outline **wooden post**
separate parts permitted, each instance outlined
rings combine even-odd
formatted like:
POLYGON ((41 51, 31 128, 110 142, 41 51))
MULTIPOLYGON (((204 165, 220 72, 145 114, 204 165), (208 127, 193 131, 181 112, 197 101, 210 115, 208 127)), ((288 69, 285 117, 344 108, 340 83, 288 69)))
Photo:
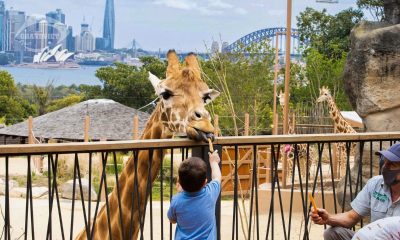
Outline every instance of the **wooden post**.
POLYGON ((90 120, 90 116, 86 115, 85 117, 84 128, 84 142, 89 142, 89 134, 90 120))
POLYGON ((138 135, 139 123, 139 119, 137 115, 135 115, 133 121, 133 139, 136 140, 140 137, 138 135))
POLYGON ((278 125, 278 121, 276 116, 277 114, 277 82, 279 67, 279 35, 281 34, 280 32, 276 32, 276 37, 275 35, 276 40, 275 47, 275 57, 274 76, 274 89, 273 94, 274 98, 273 105, 273 127, 272 134, 275 135, 277 134, 278 125))
POLYGON ((33 120, 32 116, 29 116, 28 121, 28 144, 34 144, 33 133, 33 120))
MULTIPOLYGON (((286 42, 285 65, 285 90, 284 88, 285 94, 284 98, 285 96, 284 117, 285 120, 283 128, 284 130, 284 134, 288 134, 288 128, 289 106, 289 96, 290 88, 289 90, 290 84, 289 86, 290 76, 290 61, 291 39, 291 26, 292 4, 292 0, 287 0, 287 8, 286 31, 286 42)), ((287 165, 287 158, 285 154, 283 165, 283 176, 282 187, 286 189, 287 165)))
POLYGON ((249 115, 247 112, 245 115, 245 122, 244 131, 244 135, 247 136, 249 135, 249 115))
POLYGON ((219 136, 219 130, 220 132, 219 127, 219 117, 218 115, 214 115, 214 135, 215 137, 219 136))

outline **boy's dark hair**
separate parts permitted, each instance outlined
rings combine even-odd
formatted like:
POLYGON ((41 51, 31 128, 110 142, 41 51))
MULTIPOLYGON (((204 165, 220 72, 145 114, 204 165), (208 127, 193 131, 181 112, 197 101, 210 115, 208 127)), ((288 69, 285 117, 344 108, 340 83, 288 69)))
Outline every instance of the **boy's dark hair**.
POLYGON ((196 157, 190 157, 182 162, 180 166, 178 171, 179 177, 179 182, 183 190, 187 192, 196 192, 200 190, 203 186, 204 182, 206 178, 207 170, 207 166, 205 162, 200 158, 196 157))

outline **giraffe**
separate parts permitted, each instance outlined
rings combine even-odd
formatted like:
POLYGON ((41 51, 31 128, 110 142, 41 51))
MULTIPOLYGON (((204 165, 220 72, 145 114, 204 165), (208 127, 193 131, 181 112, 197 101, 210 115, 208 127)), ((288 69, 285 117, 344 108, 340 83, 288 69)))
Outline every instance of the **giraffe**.
MULTIPOLYGON (((309 170, 314 162, 316 157, 316 153, 314 149, 315 148, 310 147, 309 150, 309 156, 307 159, 307 144, 297 144, 297 152, 299 159, 301 175, 304 177, 307 177, 307 173, 309 173, 309 170), (309 162, 308 166, 308 170, 307 167, 307 161, 309 162)), ((290 145, 287 145, 283 148, 281 148, 281 156, 283 156, 283 154, 287 154, 288 166, 288 173, 289 171, 288 177, 292 172, 293 163, 295 155, 295 151, 294 147, 290 145)), ((289 116, 288 121, 288 134, 290 135, 294 135, 296 134, 294 126, 289 116)), ((282 111, 284 111, 285 102, 284 99, 284 94, 281 90, 278 96, 280 105, 281 105, 282 111)), ((282 115, 283 117, 283 122, 285 122, 284 115, 282 115)))
MULTIPOLYGON (((190 139, 207 141, 207 138, 213 138, 214 127, 211 122, 211 118, 209 112, 205 109, 205 105, 209 103, 221 93, 217 91, 209 88, 205 82, 201 79, 201 74, 200 67, 195 54, 191 53, 186 56, 185 61, 185 66, 180 66, 179 60, 174 50, 170 50, 167 55, 168 63, 166 74, 166 79, 160 80, 149 72, 149 78, 159 98, 158 104, 149 119, 143 132, 141 139, 166 139, 177 135, 182 136, 188 136, 190 139)), ((138 157, 137 176, 139 192, 139 204, 136 202, 138 198, 134 188, 135 163, 132 155, 123 170, 119 178, 119 190, 121 198, 121 206, 122 222, 120 219, 117 188, 116 187, 108 197, 110 212, 111 231, 112 239, 137 239, 139 228, 139 214, 144 215, 144 209, 148 196, 146 195, 147 181, 150 172, 151 181, 154 181, 158 173, 163 156, 158 150, 154 150, 151 168, 149 172, 149 151, 140 150, 138 157), (130 229, 131 223, 131 217, 133 220, 133 230, 130 229), (134 211, 131 216, 131 206, 134 211), (131 201, 135 198, 135 202, 131 201)), ((93 232, 93 239, 110 239, 107 218, 107 210, 104 205, 99 212, 93 232)), ((76 239, 87 239, 86 229, 83 229, 76 239)))
MULTIPOLYGON (((320 95, 318 99, 317 98, 317 103, 326 101, 328 104, 330 116, 334 122, 335 132, 340 133, 357 133, 349 123, 344 119, 333 98, 328 88, 323 86, 320 90, 320 95)), ((346 143, 341 142, 336 144, 337 151, 339 156, 338 161, 338 171, 340 175, 345 169, 346 167, 347 152, 346 154, 346 143)), ((354 157, 354 152, 356 149, 356 144, 352 142, 350 152, 354 157)))

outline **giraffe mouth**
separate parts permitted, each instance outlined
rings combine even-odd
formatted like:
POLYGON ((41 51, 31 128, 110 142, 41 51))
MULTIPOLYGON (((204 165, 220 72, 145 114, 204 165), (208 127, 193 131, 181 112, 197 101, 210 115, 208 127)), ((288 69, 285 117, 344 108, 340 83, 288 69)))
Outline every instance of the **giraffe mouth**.
POLYGON ((214 133, 213 135, 214 130, 214 126, 207 120, 200 120, 196 121, 193 121, 189 123, 186 129, 186 131, 188 138, 198 141, 201 141, 208 142, 208 139, 214 140, 214 133))

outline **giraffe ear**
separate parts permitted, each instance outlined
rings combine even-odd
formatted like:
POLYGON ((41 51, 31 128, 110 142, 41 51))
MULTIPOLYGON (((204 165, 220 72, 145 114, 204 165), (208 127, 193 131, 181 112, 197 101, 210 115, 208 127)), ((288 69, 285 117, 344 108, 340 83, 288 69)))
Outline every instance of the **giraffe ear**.
POLYGON ((169 50, 167 54, 168 65, 167 67, 166 76, 167 78, 171 77, 178 76, 178 75, 180 71, 179 60, 175 50, 169 50))
POLYGON ((189 53, 185 58, 186 67, 191 69, 193 72, 196 79, 201 79, 201 73, 200 68, 196 54, 192 53, 189 53))
POLYGON ((149 73, 149 79, 152 85, 155 90, 155 91, 158 96, 161 92, 161 87, 160 83, 162 82, 158 77, 154 75, 150 72, 149 73))
POLYGON ((216 90, 212 89, 209 89, 208 91, 204 93, 204 97, 203 98, 206 105, 211 102, 220 95, 220 92, 216 90))

